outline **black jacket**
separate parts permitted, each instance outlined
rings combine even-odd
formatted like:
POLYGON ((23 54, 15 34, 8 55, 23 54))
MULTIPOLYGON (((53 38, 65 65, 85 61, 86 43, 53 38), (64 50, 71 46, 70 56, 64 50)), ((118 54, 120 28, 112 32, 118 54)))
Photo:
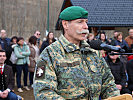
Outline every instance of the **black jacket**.
POLYGON ((115 63, 112 62, 112 61, 109 57, 108 55, 105 59, 110 68, 115 80, 116 85, 117 84, 121 84, 123 88, 124 87, 125 87, 127 80, 125 69, 122 62, 121 62, 119 58, 118 57, 115 63))
MULTIPOLYGON (((50 45, 48 40, 44 41, 43 42, 40 49, 40 55, 41 53, 46 47, 50 45)), ((53 42, 57 41, 55 40, 54 38, 53 42)))
MULTIPOLYGON (((5 87, 10 89, 11 91, 14 87, 14 78, 12 68, 11 66, 5 65, 4 68, 4 73, 3 71, 5 83, 5 87)), ((1 83, 1 79, 0 81, 1 83)))
POLYGON ((133 88, 133 59, 129 61, 128 60, 126 67, 128 75, 128 85, 132 85, 133 88))

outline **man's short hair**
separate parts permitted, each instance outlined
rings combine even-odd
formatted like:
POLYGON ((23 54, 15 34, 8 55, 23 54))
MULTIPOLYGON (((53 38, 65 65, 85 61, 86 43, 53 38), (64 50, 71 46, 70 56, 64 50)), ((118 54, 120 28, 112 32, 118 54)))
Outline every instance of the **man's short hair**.
POLYGON ((6 54, 6 51, 2 49, 0 49, 0 52, 5 52, 6 54))
POLYGON ((0 33, 5 32, 6 34, 6 30, 2 29, 0 32, 0 33))

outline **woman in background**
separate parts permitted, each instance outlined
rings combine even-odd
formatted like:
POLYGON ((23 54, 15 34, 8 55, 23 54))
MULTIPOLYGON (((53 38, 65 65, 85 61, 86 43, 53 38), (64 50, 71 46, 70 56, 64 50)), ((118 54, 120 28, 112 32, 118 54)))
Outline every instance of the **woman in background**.
POLYGON ((53 32, 49 32, 47 36, 46 41, 43 41, 40 51, 40 53, 48 46, 57 40, 54 38, 54 33, 53 32))
POLYGON ((37 45, 37 38, 35 36, 31 36, 29 39, 29 43, 28 43, 30 50, 31 53, 29 57, 30 63, 29 67, 28 65, 29 76, 30 86, 32 86, 33 82, 33 80, 34 72, 37 60, 39 57, 39 49, 37 45))
POLYGON ((26 90, 30 90, 27 85, 27 81, 28 71, 28 65, 30 65, 29 57, 30 53, 30 50, 28 45, 24 42, 24 38, 23 37, 19 37, 17 41, 17 44, 14 49, 14 53, 15 53, 18 59, 17 60, 16 66, 17 72, 17 82, 18 92, 23 92, 21 84, 21 74, 23 69, 24 77, 24 79, 23 77, 24 81, 24 87, 26 90))
MULTIPOLYGON (((116 86, 120 91, 121 95, 122 94, 128 93, 131 94, 131 92, 126 86, 127 79, 126 74, 126 70, 122 61, 120 60, 119 55, 107 55, 105 59, 107 63, 110 68, 115 80, 116 86)), ((118 52, 114 52, 112 53, 116 53, 118 52)))
MULTIPOLYGON (((100 39, 102 43, 109 44, 109 42, 105 33, 106 32, 99 32, 97 39, 98 37, 99 41, 100 39)), ((104 58, 106 57, 108 52, 107 52, 104 50, 100 50, 101 53, 104 58)))
POLYGON ((93 40, 95 40, 95 37, 93 33, 89 33, 87 38, 87 42, 88 44, 93 40))
POLYGON ((115 44, 115 46, 119 45, 123 50, 124 48, 127 53, 129 49, 129 47, 126 41, 123 39, 122 32, 119 32, 116 37, 115 44))
MULTIPOLYGON (((11 39, 10 45, 12 49, 12 52, 14 52, 14 49, 17 44, 17 41, 18 37, 17 36, 13 36, 11 39)), ((17 72, 16 67, 16 63, 15 63, 11 61, 12 62, 11 66, 12 66, 14 77, 16 72, 17 72)))
POLYGON ((101 39, 102 44, 103 43, 109 44, 109 42, 105 33, 106 32, 99 32, 98 36, 97 37, 100 41, 101 39))

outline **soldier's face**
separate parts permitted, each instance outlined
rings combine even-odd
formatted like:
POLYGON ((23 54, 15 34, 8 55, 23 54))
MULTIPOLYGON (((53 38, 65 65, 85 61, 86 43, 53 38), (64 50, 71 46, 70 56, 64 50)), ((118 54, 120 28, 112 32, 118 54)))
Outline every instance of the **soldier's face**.
POLYGON ((0 64, 4 64, 5 60, 6 60, 6 56, 5 52, 0 52, 0 64))
POLYGON ((86 19, 75 19, 77 20, 67 21, 66 21, 64 29, 66 30, 65 34, 67 35, 69 39, 77 41, 85 40, 87 38, 86 35, 89 34, 87 22, 89 21, 86 19))

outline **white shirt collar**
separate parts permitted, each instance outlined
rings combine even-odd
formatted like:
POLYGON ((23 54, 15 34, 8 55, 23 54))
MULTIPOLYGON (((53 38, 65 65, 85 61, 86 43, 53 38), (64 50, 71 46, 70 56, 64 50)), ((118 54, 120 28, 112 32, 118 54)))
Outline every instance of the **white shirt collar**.
POLYGON ((4 63, 1 67, 0 65, 0 68, 3 68, 4 70, 4 63))

